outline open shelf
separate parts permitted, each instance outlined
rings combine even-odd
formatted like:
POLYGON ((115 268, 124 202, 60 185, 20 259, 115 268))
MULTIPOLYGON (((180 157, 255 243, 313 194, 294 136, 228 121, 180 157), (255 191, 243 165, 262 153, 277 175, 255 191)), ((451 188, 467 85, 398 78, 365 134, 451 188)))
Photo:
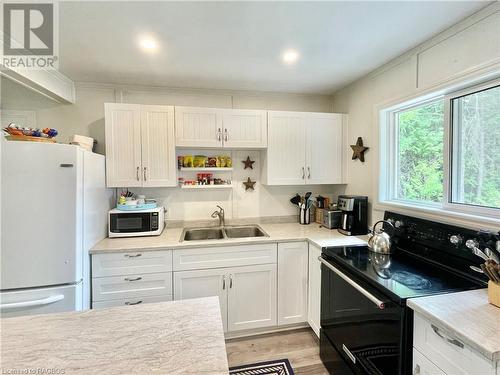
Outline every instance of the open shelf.
POLYGON ((233 184, 226 184, 222 185, 183 185, 182 184, 181 189, 225 189, 232 188, 233 186, 233 184))
POLYGON ((183 171, 210 172, 221 172, 232 171, 233 169, 234 168, 218 167, 193 167, 191 168, 187 167, 183 167, 179 170, 183 171))

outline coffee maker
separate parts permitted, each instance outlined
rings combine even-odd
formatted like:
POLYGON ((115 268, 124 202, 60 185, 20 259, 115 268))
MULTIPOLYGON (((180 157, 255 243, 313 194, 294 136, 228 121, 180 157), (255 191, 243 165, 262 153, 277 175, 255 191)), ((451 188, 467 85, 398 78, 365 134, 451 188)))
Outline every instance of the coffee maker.
POLYGON ((368 233, 367 216, 368 197, 364 196, 340 195, 338 198, 338 207, 342 212, 339 230, 337 231, 345 235, 365 235, 368 233))

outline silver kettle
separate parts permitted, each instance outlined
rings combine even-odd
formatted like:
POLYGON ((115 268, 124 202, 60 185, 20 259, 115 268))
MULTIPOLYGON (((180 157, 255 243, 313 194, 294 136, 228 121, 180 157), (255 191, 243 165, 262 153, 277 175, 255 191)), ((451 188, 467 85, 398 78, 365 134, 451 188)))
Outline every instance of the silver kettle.
POLYGON ((385 223, 389 225, 395 230, 393 224, 388 221, 380 220, 375 223, 372 230, 372 233, 369 234, 368 245, 369 249, 373 252, 383 254, 392 254, 392 244, 390 235, 382 229, 376 231, 376 226, 380 223, 385 223))

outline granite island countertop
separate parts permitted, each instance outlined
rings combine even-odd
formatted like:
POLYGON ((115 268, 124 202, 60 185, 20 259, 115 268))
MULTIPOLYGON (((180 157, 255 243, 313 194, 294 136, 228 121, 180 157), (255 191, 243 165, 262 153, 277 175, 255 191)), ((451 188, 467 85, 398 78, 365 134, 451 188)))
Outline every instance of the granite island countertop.
POLYGON ((409 299, 406 304, 413 310, 432 322, 437 324, 448 330, 466 345, 480 353, 491 361, 500 361, 500 308, 494 306, 488 303, 487 289, 474 290, 454 293, 409 299))
POLYGON ((301 225, 297 223, 278 223, 272 224, 260 223, 259 225, 270 237, 259 237, 194 241, 180 241, 183 228, 175 228, 166 227, 160 236, 142 237, 114 238, 106 238, 95 245, 90 251, 91 254, 95 253, 99 253, 141 250, 152 250, 209 247, 214 246, 238 245, 279 242, 307 241, 319 247, 330 246, 341 246, 362 245, 366 244, 367 236, 346 236, 340 233, 335 229, 331 230, 314 223, 307 225, 301 225))
POLYGON ((228 367, 221 316, 217 297, 197 299, 112 308, 86 311, 39 315, 0 319, 1 331, 1 373, 29 373, 27 372, 12 372, 28 369, 46 369, 54 374, 152 374, 228 374, 228 367))

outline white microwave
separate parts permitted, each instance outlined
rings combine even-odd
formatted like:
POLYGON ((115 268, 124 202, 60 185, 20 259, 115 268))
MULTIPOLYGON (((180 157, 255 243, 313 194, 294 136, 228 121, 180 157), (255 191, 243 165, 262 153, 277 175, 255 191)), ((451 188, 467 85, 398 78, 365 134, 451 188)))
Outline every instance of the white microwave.
POLYGON ((164 228, 164 219, 165 221, 164 207, 157 207, 157 208, 145 210, 127 211, 113 209, 109 211, 108 224, 108 233, 109 237, 124 237, 147 236, 151 236, 160 235, 164 228))

